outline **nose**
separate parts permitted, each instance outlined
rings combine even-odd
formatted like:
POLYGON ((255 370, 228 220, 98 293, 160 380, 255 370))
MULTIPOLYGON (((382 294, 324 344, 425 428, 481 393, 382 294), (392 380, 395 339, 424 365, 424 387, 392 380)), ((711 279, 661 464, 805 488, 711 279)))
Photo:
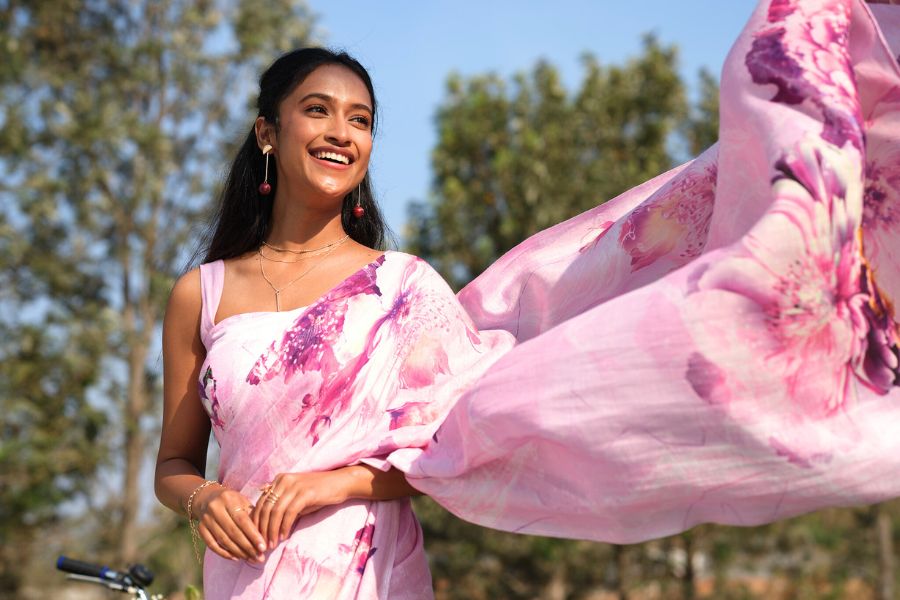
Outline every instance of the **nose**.
POLYGON ((351 142, 349 126, 345 119, 339 118, 335 118, 330 120, 328 129, 325 135, 325 138, 328 143, 338 146, 348 146, 351 142))

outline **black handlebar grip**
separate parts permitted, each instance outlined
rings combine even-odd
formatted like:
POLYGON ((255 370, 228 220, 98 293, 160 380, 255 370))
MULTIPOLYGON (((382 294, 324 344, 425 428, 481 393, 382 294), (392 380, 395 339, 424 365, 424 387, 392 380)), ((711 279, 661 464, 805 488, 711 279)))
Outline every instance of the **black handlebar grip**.
POLYGON ((57 569, 65 572, 104 579, 114 579, 116 573, 106 567, 68 558, 64 556, 59 556, 56 565, 57 569))

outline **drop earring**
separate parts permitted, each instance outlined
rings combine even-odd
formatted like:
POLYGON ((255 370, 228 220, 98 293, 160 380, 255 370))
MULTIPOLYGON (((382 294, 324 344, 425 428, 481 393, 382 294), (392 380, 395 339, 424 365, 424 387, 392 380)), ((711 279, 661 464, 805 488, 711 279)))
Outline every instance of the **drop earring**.
POLYGON ((262 150, 265 157, 265 170, 264 181, 260 185, 258 189, 260 194, 266 196, 271 193, 271 186, 268 182, 268 177, 269 157, 273 148, 270 144, 266 144, 262 150))
POLYGON ((352 213, 355 218, 358 219, 362 218, 365 213, 365 209, 361 205, 361 184, 359 185, 357 196, 356 203, 352 210, 352 213))

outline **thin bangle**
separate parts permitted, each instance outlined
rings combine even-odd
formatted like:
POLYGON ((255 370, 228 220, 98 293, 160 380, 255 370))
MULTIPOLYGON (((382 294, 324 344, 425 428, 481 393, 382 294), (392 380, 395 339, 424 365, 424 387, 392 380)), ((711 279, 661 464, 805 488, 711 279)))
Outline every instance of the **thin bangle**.
POLYGON ((193 502, 196 494, 205 488, 211 485, 221 485, 217 480, 207 480, 194 489, 190 495, 187 502, 187 513, 189 521, 189 526, 196 559, 202 567, 202 560, 200 556, 199 545, 199 534, 197 522, 193 517, 193 502))

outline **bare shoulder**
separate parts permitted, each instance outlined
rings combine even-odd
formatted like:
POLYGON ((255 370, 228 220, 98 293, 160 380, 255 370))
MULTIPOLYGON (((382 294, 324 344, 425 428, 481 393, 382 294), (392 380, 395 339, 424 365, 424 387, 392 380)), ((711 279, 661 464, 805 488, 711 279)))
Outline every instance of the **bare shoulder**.
POLYGON ((354 241, 348 249, 346 254, 349 260, 359 265, 367 265, 377 260, 385 252, 365 246, 354 241))
POLYGON ((202 304, 200 268, 197 267, 179 277, 172 289, 166 309, 163 325, 163 331, 164 345, 168 339, 179 339, 190 340, 194 337, 199 338, 202 304))
POLYGON ((198 315, 202 305, 201 294, 201 290, 200 269, 197 267, 180 276, 173 287, 169 300, 167 310, 167 314, 174 311, 190 314, 195 313, 198 315))

